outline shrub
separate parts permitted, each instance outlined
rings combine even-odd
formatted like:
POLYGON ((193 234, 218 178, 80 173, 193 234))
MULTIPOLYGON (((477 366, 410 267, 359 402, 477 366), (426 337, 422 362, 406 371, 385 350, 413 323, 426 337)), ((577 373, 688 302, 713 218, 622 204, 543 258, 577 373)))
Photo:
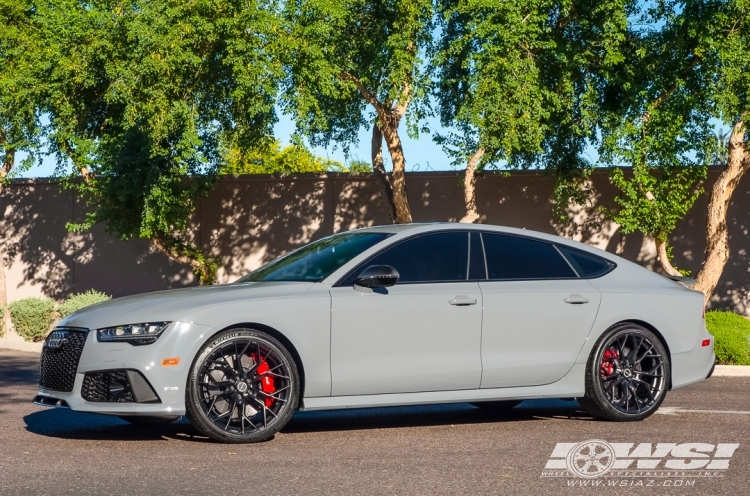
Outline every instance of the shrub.
POLYGON ((55 308, 55 302, 47 298, 34 298, 33 297, 13 302, 8 307, 11 315, 11 319, 16 332, 28 341, 39 341, 45 338, 49 331, 56 317, 55 308))
POLYGON ((5 311, 4 307, 0 307, 0 337, 4 337, 5 335, 5 311))
POLYGON ((744 317, 731 312, 711 311, 706 314, 706 321, 707 329, 715 337, 715 354, 717 358, 717 363, 728 365, 750 365, 750 320, 744 317))
POLYGON ((73 313, 85 307, 111 299, 111 296, 96 291, 92 289, 86 292, 72 295, 59 307, 58 311, 63 319, 64 318, 73 313))

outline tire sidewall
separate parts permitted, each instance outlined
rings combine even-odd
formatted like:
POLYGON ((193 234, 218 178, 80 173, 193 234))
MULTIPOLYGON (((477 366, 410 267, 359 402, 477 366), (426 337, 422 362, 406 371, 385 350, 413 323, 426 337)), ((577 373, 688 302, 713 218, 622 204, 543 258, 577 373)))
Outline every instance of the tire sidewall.
POLYGON ((284 345, 270 335, 250 328, 224 330, 210 338, 201 348, 194 359, 189 372, 186 388, 186 415, 195 428, 215 440, 227 443, 249 443, 265 441, 273 437, 289 420, 296 409, 299 399, 300 384, 299 375, 295 361, 284 345), (233 434, 219 429, 207 418, 202 409, 199 389, 197 385, 199 372, 206 357, 212 353, 215 348, 233 340, 242 338, 256 340, 276 350, 282 358, 290 374, 291 379, 290 383, 291 387, 288 401, 280 411, 278 416, 269 427, 259 432, 249 432, 243 435, 233 434))
POLYGON ((641 420, 653 414, 660 406, 664 400, 668 391, 671 378, 671 364, 669 355, 661 340, 651 331, 636 324, 625 324, 613 328, 600 338, 593 350, 588 364, 587 371, 590 386, 587 390, 588 399, 594 402, 596 407, 601 410, 606 419, 622 421, 632 421, 641 420), (663 387, 655 403, 646 410, 639 413, 631 414, 622 412, 611 405, 604 392, 599 375, 603 354, 607 346, 615 338, 623 334, 631 334, 634 333, 640 334, 652 342, 663 359, 664 367, 663 387))

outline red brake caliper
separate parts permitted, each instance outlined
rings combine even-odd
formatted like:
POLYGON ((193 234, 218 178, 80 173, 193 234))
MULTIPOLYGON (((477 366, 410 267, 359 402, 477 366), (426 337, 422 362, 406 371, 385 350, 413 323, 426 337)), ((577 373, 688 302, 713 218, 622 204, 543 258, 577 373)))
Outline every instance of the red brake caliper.
MULTIPOLYGON (((266 361, 264 359, 257 368, 257 374, 261 376, 261 388, 264 393, 269 394, 273 394, 276 390, 273 377, 267 375, 263 375, 269 372, 269 367, 266 361)), ((265 404, 267 408, 270 408, 274 402, 273 398, 265 397, 265 404)), ((254 361, 258 360, 257 356, 253 352, 252 356, 254 361)))
POLYGON ((615 366, 615 360, 619 358, 619 354, 616 350, 612 349, 607 349, 603 355, 600 369, 600 373, 603 379, 608 377, 614 372, 615 366))

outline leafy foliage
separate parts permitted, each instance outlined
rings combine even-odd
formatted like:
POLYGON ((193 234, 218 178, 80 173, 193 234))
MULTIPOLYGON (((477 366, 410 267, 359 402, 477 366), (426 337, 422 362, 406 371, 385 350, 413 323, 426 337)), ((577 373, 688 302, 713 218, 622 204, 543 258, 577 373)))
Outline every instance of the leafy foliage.
POLYGON ((83 4, 74 0, 59 0, 40 8, 37 20, 49 45, 46 108, 51 117, 50 141, 63 166, 70 161, 85 181, 68 183, 85 197, 93 209, 82 223, 69 227, 78 231, 102 222, 121 239, 146 238, 174 258, 189 260, 204 284, 212 281, 216 264, 190 242, 188 220, 198 198, 207 194, 222 166, 221 142, 236 142, 244 148, 268 136, 275 121, 274 105, 280 71, 268 45, 278 27, 273 1, 246 2, 241 0, 180 2, 97 0, 83 4))
POLYGON ((31 297, 10 303, 9 308, 14 329, 17 333, 28 341, 40 341, 45 338, 49 332, 56 317, 55 308, 55 302, 47 298, 37 298, 31 297))
POLYGON ((274 174, 309 173, 342 172, 348 170, 345 166, 337 161, 316 156, 297 138, 293 143, 282 149, 278 141, 274 140, 264 146, 246 151, 235 148, 227 152, 226 163, 221 170, 221 174, 274 174))
POLYGON ((0 123, 0 191, 5 182, 15 174, 30 167, 35 159, 32 153, 23 163, 17 164, 15 158, 16 153, 20 151, 33 152, 38 149, 41 132, 37 102, 39 81, 36 77, 40 64, 38 58, 43 42, 33 35, 33 27, 28 19, 33 15, 30 2, 15 0, 0 0, 0 42, 0 123))
POLYGON ((445 0, 440 3, 444 35, 435 48, 436 83, 435 96, 440 104, 440 115, 443 126, 454 126, 456 132, 435 138, 457 162, 463 163, 479 149, 486 151, 477 168, 480 173, 485 167, 542 168, 556 175, 557 183, 554 191, 556 214, 566 220, 569 202, 586 202, 589 192, 583 186, 594 165, 583 153, 587 144, 597 140, 598 104, 602 83, 611 69, 622 60, 630 1, 610 0, 601 2, 542 0, 521 3, 497 2, 489 0, 445 0))
MULTIPOLYGON (((373 116, 366 111, 368 103, 352 80, 342 76, 346 74, 356 77, 388 109, 396 102, 403 103, 404 91, 408 93, 407 99, 414 103, 424 96, 429 82, 421 56, 432 37, 434 12, 431 0, 397 0, 386 2, 372 2, 365 0, 295 0, 284 3, 285 36, 279 39, 279 52, 286 63, 287 71, 283 87, 282 102, 283 108, 294 116, 299 132, 309 138, 314 146, 336 143, 348 150, 349 144, 357 142, 357 133, 363 127, 371 127, 373 116)), ((423 115, 424 107, 411 105, 407 117, 412 121, 411 132, 417 133, 416 123, 423 115)))
POLYGON ((81 309, 94 304, 110 300, 111 296, 96 291, 92 289, 86 292, 72 295, 58 307, 58 312, 61 318, 64 318, 73 313, 81 309))
POLYGON ((715 338, 714 350, 718 364, 733 365, 750 365, 750 320, 744 317, 731 312, 717 311, 712 311, 706 313, 706 325, 708 330, 715 338))
POLYGON ((640 5, 633 13, 627 34, 627 55, 609 75, 602 95, 600 124, 602 132, 600 155, 602 163, 613 166, 611 181, 621 192, 615 200, 618 208, 602 210, 611 218, 621 224, 625 233, 638 231, 666 244, 677 223, 691 208, 702 191, 701 182, 706 176, 707 166, 714 161, 720 144, 713 133, 712 119, 715 115, 715 107, 710 101, 711 89, 714 85, 714 76, 710 69, 714 55, 706 51, 706 43, 711 37, 711 26, 721 2, 671 1, 640 5), (628 167, 633 172, 626 175, 620 167, 628 167))

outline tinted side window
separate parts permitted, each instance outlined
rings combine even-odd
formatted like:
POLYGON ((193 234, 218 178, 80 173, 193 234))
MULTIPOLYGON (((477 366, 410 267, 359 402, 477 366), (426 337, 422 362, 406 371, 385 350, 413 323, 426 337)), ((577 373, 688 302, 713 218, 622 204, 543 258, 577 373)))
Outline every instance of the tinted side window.
POLYGON ((573 278, 577 277, 569 265, 552 244, 520 237, 482 233, 482 237, 486 254, 489 279, 542 279, 573 278))
POLYGON ((558 245, 558 248, 568 260, 581 277, 590 278, 598 277, 607 273, 615 267, 614 263, 607 260, 585 252, 558 245))
POLYGON ((374 257, 357 270, 360 271, 371 265, 389 265, 395 268, 399 273, 399 283, 433 282, 446 281, 465 281, 467 277, 468 251, 468 234, 464 232, 446 232, 420 236, 407 240, 385 250, 374 257))

